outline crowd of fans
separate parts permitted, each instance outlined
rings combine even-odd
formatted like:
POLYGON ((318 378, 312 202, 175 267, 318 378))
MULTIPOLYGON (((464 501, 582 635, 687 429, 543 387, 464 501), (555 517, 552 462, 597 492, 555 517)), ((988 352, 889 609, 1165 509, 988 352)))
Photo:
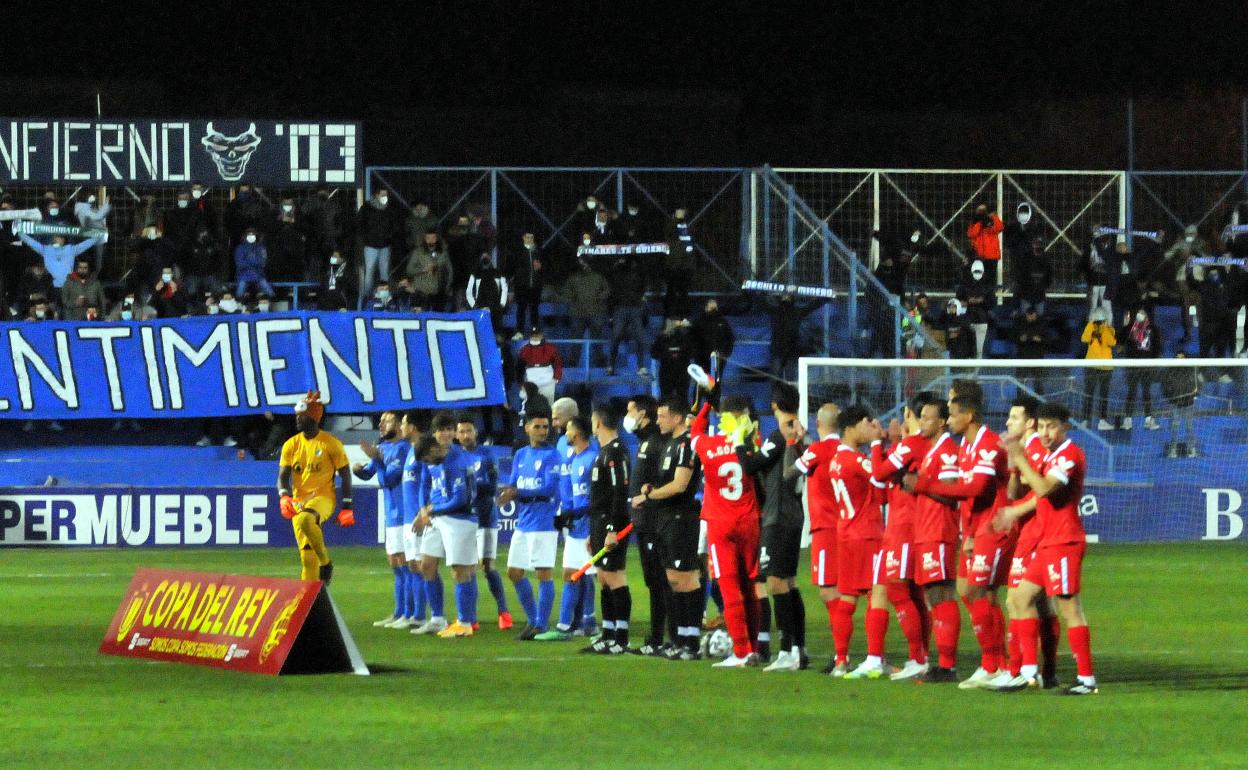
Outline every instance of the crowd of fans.
MULTIPOLYGON (((397 312, 488 309, 511 382, 552 400, 565 371, 563 353, 545 337, 540 309, 543 298, 563 301, 570 337, 592 340, 585 363, 615 376, 624 342, 636 358, 628 374, 649 379, 653 359, 660 396, 681 395, 691 361, 719 375, 737 340, 715 299, 695 309, 688 293, 700 259, 687 209, 677 208, 669 219, 650 218, 632 202, 616 211, 592 194, 579 202, 564 232, 544 239, 532 230, 503 235, 479 203, 438 217, 426 202, 398 206, 383 186, 355 212, 328 187, 274 201, 244 183, 220 210, 198 183, 178 193, 173 205, 161 211, 147 195, 127 222, 118 222, 110 205, 89 194, 71 205, 49 192, 36 202, 43 224, 77 225, 79 236, 20 234, 18 220, 4 222, 0 307, 10 320, 126 321, 201 315, 268 312, 285 299, 282 287, 300 283, 311 306, 328 310, 352 308, 397 312), (667 252, 600 258, 578 247, 663 242, 667 252), (100 276, 108 238, 123 239, 124 267, 105 284, 100 276), (646 294, 662 293, 662 328, 649 329, 646 294), (514 324, 503 328, 509 309, 515 307, 514 324)), ((1070 352, 1049 296, 1055 278, 1044 233, 1031 204, 1022 202, 1005 220, 985 202, 974 208, 960 249, 954 250, 916 229, 876 234, 880 254, 874 277, 904 306, 900 332, 905 355, 983 358, 993 340, 1006 342, 1020 359, 1070 352), (958 274, 954 291, 943 306, 934 306, 926 293, 910 291, 910 267, 918 260, 951 260, 958 274), (999 288, 1009 288, 1008 306, 999 309, 999 288)), ((1237 314, 1248 304, 1248 222, 1247 201, 1236 207, 1226 230, 1208 238, 1194 225, 1177 234, 1094 227, 1081 266, 1087 287, 1088 322, 1079 337, 1087 358, 1158 358, 1164 349, 1156 308, 1175 305, 1182 323, 1181 350, 1198 334, 1201 357, 1235 356, 1237 314)), ((791 380, 804 343, 803 322, 820 304, 789 291, 750 303, 770 317, 769 375, 791 380)), ((1112 424, 1107 409, 1110 370, 1088 370, 1084 419, 1097 416, 1101 429, 1130 428, 1138 393, 1148 428, 1155 428, 1150 390, 1158 375, 1142 368, 1130 377, 1125 413, 1112 424)), ((895 355, 896 315, 869 296, 859 355, 895 355)), ((205 424, 203 441, 232 441, 241 428, 205 424)), ((1030 369, 1018 373, 1039 394, 1046 389, 1046 370, 1030 369)), ((18 202, 4 195, 0 209, 14 209, 18 202)))

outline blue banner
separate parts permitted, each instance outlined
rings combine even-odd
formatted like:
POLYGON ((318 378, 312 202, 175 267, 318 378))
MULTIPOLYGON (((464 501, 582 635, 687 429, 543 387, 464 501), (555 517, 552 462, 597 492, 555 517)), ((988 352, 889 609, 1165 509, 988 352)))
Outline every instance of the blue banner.
MULTIPOLYGON (((278 495, 273 488, 253 487, 140 488, 124 487, 9 488, 0 498, 0 546, 48 546, 187 547, 295 546, 291 523, 280 516, 278 495)), ((384 543, 384 516, 379 515, 381 491, 357 489, 353 502, 357 525, 344 529, 333 520, 324 527, 328 545, 380 545, 384 543)), ((514 507, 500 518, 499 543, 509 544, 514 526, 514 507)), ((276 480, 277 463, 272 464, 276 480)))
POLYGON ((232 416, 289 410, 309 390, 319 390, 327 411, 348 414, 404 408, 450 408, 499 404, 505 400, 500 355, 487 312, 479 311, 459 314, 295 313, 198 317, 145 322, 29 322, 0 324, 0 419, 173 418, 232 416))
POLYGON ((323 184, 344 187, 362 187, 361 170, 362 132, 360 123, 291 121, 86 118, 0 118, 0 181, 4 184, 30 184, 171 185, 188 186, 194 181, 210 186, 246 183, 282 187, 323 184))

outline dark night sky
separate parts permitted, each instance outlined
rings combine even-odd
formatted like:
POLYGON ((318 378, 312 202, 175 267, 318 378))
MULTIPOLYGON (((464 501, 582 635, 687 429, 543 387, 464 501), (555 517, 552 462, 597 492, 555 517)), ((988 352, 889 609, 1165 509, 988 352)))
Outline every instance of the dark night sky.
POLYGON ((91 113, 96 88, 113 115, 158 115, 355 118, 365 121, 369 160, 461 163, 542 161, 669 162, 675 157, 737 163, 903 161, 929 166, 957 156, 958 132, 980 151, 1006 159, 1024 145, 1000 135, 1016 124, 1042 134, 1047 123, 1087 126, 1116 136, 1094 152, 1119 152, 1124 97, 1137 96, 1157 132, 1166 121, 1150 113, 1175 101, 1230 121, 1226 130, 1238 132, 1238 110, 1223 108, 1248 91, 1248 57, 1243 55, 1245 2, 1152 4, 1119 2, 863 3, 391 3, 200 3, 189 13, 185 4, 81 3, 64 19, 48 24, 43 4, 25 4, 5 17, 10 40, 4 54, 6 113, 67 115, 91 113))

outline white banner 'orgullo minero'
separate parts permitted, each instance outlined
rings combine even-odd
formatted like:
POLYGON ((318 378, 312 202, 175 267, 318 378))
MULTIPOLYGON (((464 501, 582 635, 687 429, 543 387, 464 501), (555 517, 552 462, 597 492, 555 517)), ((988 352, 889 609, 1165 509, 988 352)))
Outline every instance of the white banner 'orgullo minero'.
POLYGON ((0 118, 0 184, 188 185, 195 181, 209 186, 245 183, 286 187, 321 184, 351 187, 361 186, 362 129, 358 122, 334 122, 174 119, 132 119, 0 118))
POLYGON ((233 416, 287 410, 310 390, 319 390, 329 412, 356 413, 403 408, 448 408, 500 404, 505 399, 500 356, 487 312, 482 311, 452 314, 318 313, 210 316, 143 322, 28 322, 0 324, 0 419, 147 418, 233 416))

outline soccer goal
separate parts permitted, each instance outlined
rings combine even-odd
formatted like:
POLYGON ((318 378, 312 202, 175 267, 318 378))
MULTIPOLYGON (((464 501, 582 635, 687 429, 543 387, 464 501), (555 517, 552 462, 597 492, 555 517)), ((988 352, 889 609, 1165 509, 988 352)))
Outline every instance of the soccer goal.
POLYGON ((998 360, 801 358, 798 369, 802 419, 807 420, 822 403, 863 404, 886 426, 891 418, 901 418, 905 401, 926 390, 946 397, 955 379, 973 379, 983 390, 987 423, 1002 434, 1010 404, 1019 394, 1065 405, 1072 415, 1071 438, 1083 448, 1088 461, 1088 478, 1081 506, 1090 540, 1121 542, 1171 540, 1233 540, 1245 537, 1243 502, 1248 490, 1248 359, 1055 360, 998 360))

